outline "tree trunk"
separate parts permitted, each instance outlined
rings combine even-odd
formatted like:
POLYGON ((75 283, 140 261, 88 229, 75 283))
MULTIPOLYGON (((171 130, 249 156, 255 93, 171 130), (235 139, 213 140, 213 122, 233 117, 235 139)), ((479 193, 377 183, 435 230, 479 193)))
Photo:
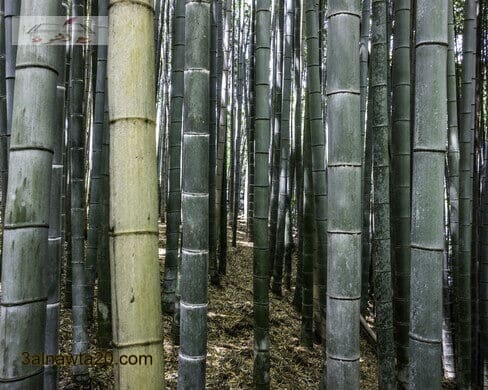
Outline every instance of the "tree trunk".
POLYGON ((254 187, 255 205, 253 227, 254 246, 253 255, 254 259, 253 266, 254 344, 254 371, 253 376, 254 386, 258 389, 269 389, 270 385, 269 320, 269 274, 270 270, 269 253, 268 228, 269 182, 268 173, 269 165, 268 161, 270 141, 270 104, 269 99, 270 93, 269 86, 270 71, 269 67, 271 39, 270 33, 271 27, 271 0, 255 0, 255 22, 256 42, 254 54, 255 58, 255 79, 256 107, 254 127, 255 131, 255 180, 254 187))
POLYGON ((374 289, 376 315, 375 319, 376 331, 378 339, 377 348, 379 375, 378 381, 380 389, 396 389, 395 370, 395 350, 393 334, 393 293, 391 269, 390 202, 389 128, 388 83, 387 16, 387 0, 373 0, 372 4, 371 57, 371 68, 372 108, 371 106, 373 141, 373 193, 374 225, 372 249, 374 289))
POLYGON ((288 0, 284 1, 285 9, 283 35, 283 70, 281 103, 280 144, 281 151, 280 158, 279 191, 277 221, 275 254, 274 261, 272 290, 276 295, 281 296, 282 292, 282 287, 284 256, 284 251, 286 216, 288 200, 289 163, 290 155, 290 125, 291 83, 291 74, 293 39, 293 31, 294 5, 292 0, 288 0))
POLYGON ((327 183, 326 160, 326 134, 323 126, 322 103, 322 92, 320 72, 319 33, 319 21, 315 1, 307 0, 304 6, 304 10, 306 18, 305 31, 307 46, 307 77, 308 111, 310 132, 312 173, 313 182, 314 210, 318 250, 314 267, 314 276, 316 280, 315 294, 318 299, 317 315, 319 326, 315 328, 317 336, 325 338, 326 299, 327 261, 327 183))
MULTIPOLYGON (((31 354, 42 354, 45 348, 46 311, 47 291, 43 276, 48 266, 48 237, 52 167, 54 146, 57 142, 54 129, 59 129, 56 96, 58 71, 61 66, 61 46, 45 46, 19 45, 16 68, 16 92, 13 100, 12 129, 9 158, 10 164, 4 226, 2 276, 2 293, 0 307, 1 344, 5 346, 0 358, 0 389, 38 389, 43 387, 44 366, 22 365, 23 353, 27 351, 31 354)), ((59 2, 52 0, 22 1, 21 16, 56 15, 59 11, 59 2)), ((22 21, 19 30, 24 31, 28 26, 22 21)))
POLYGON ((411 240, 410 324, 409 337, 410 370, 409 387, 414 388, 440 388, 441 364, 442 307, 442 280, 444 241, 444 178, 445 170, 447 113, 446 70, 448 36, 447 31, 447 0, 437 0, 433 1, 417 0, 416 9, 416 26, 415 115, 413 139, 412 203, 411 240))
POLYGON ((184 87, 185 91, 183 115, 182 184, 182 254, 180 294, 180 343, 178 377, 178 389, 197 388, 204 388, 207 344, 207 300, 209 216, 209 157, 210 109, 209 100, 210 34, 210 1, 187 1, 185 11, 185 64, 184 87))
MULTIPOLYGON (((86 135, 84 115, 84 74, 85 76, 83 49, 82 45, 73 45, 70 72, 70 104, 68 126, 70 153, 70 182, 71 214, 70 218, 71 228, 71 240, 72 256, 71 260, 72 274, 72 306, 73 328, 73 354, 87 353, 89 347, 88 330, 88 296, 85 248, 86 209, 85 204, 85 141, 86 135)), ((88 380, 88 366, 78 365, 72 368, 75 381, 83 386, 88 380)), ((72 1, 71 17, 83 17, 85 9, 85 0, 72 1)), ((74 37, 74 24, 71 31, 74 37)))
MULTIPOLYGON (((447 97, 448 119, 448 165, 447 174, 449 211, 448 218, 449 223, 448 228, 451 245, 451 249, 448 253, 448 262, 454 265, 458 258, 459 244, 459 146, 458 119, 457 91, 456 80, 455 45, 455 39, 453 7, 453 0, 449 0, 448 19, 448 36, 449 44, 447 60, 447 97)), ((455 364, 454 347, 452 344, 453 336, 452 334, 449 342, 443 343, 443 355, 444 377, 452 379, 455 377, 455 364)), ((451 316, 451 328, 452 326, 453 302, 450 298, 450 305, 444 305, 444 317, 451 316)), ((453 295, 451 290, 453 290, 452 275, 448 280, 448 295, 453 295)))
POLYGON ((395 31, 393 37, 392 79, 392 125, 391 148, 392 152, 391 171, 392 187, 391 194, 392 198, 391 207, 392 229, 391 233, 393 252, 393 261, 392 265, 394 278, 394 323, 395 329, 397 368, 397 379, 406 388, 408 380, 408 348, 410 257, 410 206, 411 200, 410 189, 411 175, 410 171, 411 127, 411 114, 410 105, 411 89, 410 68, 411 0, 394 1, 394 15, 395 31))
POLYGON ((361 11, 359 0, 345 3, 329 3, 328 26, 327 81, 328 111, 327 120, 329 134, 328 151, 328 240, 327 319, 326 351, 327 359, 327 388, 359 389, 359 310, 361 291, 361 204, 362 140, 360 125, 360 108, 359 57, 358 53, 360 18, 361 11))
POLYGON ((123 2, 111 0, 109 10, 109 39, 107 68, 110 124, 110 266, 112 278, 113 334, 115 348, 114 359, 118 359, 121 355, 142 354, 152 355, 152 365, 115 365, 115 387, 125 389, 139 388, 150 389, 164 389, 163 374, 161 302, 158 259, 158 190, 155 129, 154 33, 152 0, 123 2))
POLYGON ((173 313, 175 309, 174 305, 178 270, 179 246, 181 214, 181 189, 180 184, 181 176, 180 172, 181 152, 182 111, 184 92, 185 30, 185 0, 175 0, 172 58, 173 62, 172 68, 171 81, 170 127, 168 136, 169 154, 169 186, 167 202, 166 247, 163 288, 163 312, 168 313, 173 313))
POLYGON ((460 157, 459 176, 460 180, 459 191, 459 257, 455 274, 457 297, 456 333, 457 337, 457 368, 460 386, 470 386, 472 377, 471 368, 471 353, 472 345, 471 322, 471 258, 473 207, 473 190, 474 136, 471 125, 474 123, 475 77, 476 61, 475 57, 476 49, 476 7, 475 0, 466 0, 464 11, 463 55, 462 68, 462 85, 460 113, 460 157))

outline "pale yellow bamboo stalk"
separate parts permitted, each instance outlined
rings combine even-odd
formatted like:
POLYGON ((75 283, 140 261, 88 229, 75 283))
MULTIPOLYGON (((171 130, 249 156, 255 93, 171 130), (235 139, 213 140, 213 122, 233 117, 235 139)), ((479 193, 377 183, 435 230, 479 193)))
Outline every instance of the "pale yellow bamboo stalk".
POLYGON ((122 356, 137 355, 140 364, 116 364, 115 369, 116 389, 163 389, 162 325, 158 260, 158 203, 155 124, 155 109, 153 0, 111 0, 109 7, 108 89, 110 124, 110 260, 112 287, 113 339, 115 346, 114 361, 122 356), (140 356, 146 356, 144 363, 140 356))

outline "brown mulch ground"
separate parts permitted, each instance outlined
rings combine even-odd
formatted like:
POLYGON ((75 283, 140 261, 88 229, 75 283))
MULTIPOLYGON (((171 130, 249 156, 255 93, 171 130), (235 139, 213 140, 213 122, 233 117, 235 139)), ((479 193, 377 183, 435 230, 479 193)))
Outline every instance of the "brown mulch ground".
MULTIPOLYGON (((227 271, 227 275, 222 278, 220 287, 210 286, 209 291, 207 372, 206 379, 208 389, 252 389, 253 351, 252 347, 253 335, 252 300, 252 247, 244 232, 238 231, 237 248, 232 248, 229 244, 227 271)), ((270 295, 271 383, 271 389, 317 389, 323 369, 324 356, 323 347, 315 343, 312 350, 302 347, 299 340, 301 323, 300 316, 292 307, 293 291, 284 291, 284 295, 281 299, 270 295)), ((167 389, 176 389, 178 347, 172 343, 171 332, 171 317, 164 315, 165 384, 167 389)), ((361 389, 375 389, 377 376, 376 359, 372 347, 362 338, 361 343, 361 389)), ((113 375, 111 366, 99 366, 90 368, 90 375, 92 379, 92 388, 105 389, 113 388, 113 375)), ((69 310, 63 309, 62 314, 60 332, 61 353, 68 353, 71 349, 71 318, 69 310)), ((77 388, 72 383, 69 368, 60 368, 60 388, 77 388)), ((160 259, 163 264, 165 241, 164 227, 162 225, 160 237, 160 259)), ((92 338, 90 351, 93 356, 102 351, 94 347, 96 340, 92 338)), ((91 335, 95 334, 93 326, 90 330, 91 335)))

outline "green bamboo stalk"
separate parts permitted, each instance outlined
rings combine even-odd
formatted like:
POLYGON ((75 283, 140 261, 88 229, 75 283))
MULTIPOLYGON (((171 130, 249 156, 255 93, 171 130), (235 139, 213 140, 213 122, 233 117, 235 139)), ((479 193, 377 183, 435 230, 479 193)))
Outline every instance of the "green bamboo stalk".
POLYGON ((328 107, 327 122, 329 134, 328 151, 328 243, 326 356, 327 388, 340 388, 354 389, 359 388, 359 311, 361 292, 361 235, 362 230, 361 189, 362 159, 362 141, 360 123, 360 98, 359 57, 358 52, 360 28, 360 2, 356 0, 344 2, 330 2, 328 9, 327 88, 328 107))
MULTIPOLYGON (((481 386, 488 387, 488 149, 485 138, 484 155, 484 174, 482 186, 483 190, 481 197, 482 203, 481 208, 482 214, 481 247, 480 267, 479 272, 480 278, 479 280, 480 286, 480 366, 481 386)), ((486 69, 485 67, 485 82, 486 80, 486 69)), ((486 102, 484 107, 486 108, 486 102)), ((485 94, 486 97, 486 89, 485 94)))
MULTIPOLYGON (((309 348, 313 348, 313 329, 314 307, 314 274, 315 250, 316 239, 315 232, 315 220, 314 189, 312 165, 311 126, 310 113, 309 109, 310 105, 310 94, 307 94, 305 106, 305 118, 303 134, 303 167, 304 171, 303 204, 304 215, 303 219, 304 237, 303 250, 302 281, 302 299, 301 312, 302 316, 301 329, 301 343, 309 348)), ((304 12, 306 13, 308 7, 304 6, 304 12)), ((307 86, 307 92, 309 87, 311 86, 307 86)))
MULTIPOLYGON (((12 123, 15 77, 16 56, 18 46, 13 44, 13 38, 16 33, 14 30, 17 26, 13 21, 14 18, 19 15, 20 9, 20 1, 14 0, 5 0, 4 7, 5 58, 5 82, 6 104, 6 118, 5 141, 7 154, 9 152, 12 123)), ((3 175, 4 180, 2 184, 7 192, 8 180, 8 167, 9 163, 8 157, 3 175)), ((5 216, 6 198, 1 198, 5 201, 2 204, 2 225, 4 222, 5 216)))
POLYGON ((361 277, 362 281, 361 288, 361 313, 365 314, 369 303, 369 291, 371 260, 371 208, 372 170, 372 146, 371 109, 371 87, 367 85, 371 83, 371 67, 367 66, 369 59, 369 53, 368 48, 370 37, 370 19, 371 9, 369 0, 365 0, 362 5, 361 28, 360 65, 360 101, 361 127, 363 143, 363 161, 362 204, 363 208, 362 215, 362 246, 361 277))
POLYGON ((255 173, 254 192, 255 202, 253 236, 254 240, 253 265, 254 348, 254 370, 253 374, 254 386, 258 389, 269 389, 270 385, 269 294, 269 274, 270 270, 268 228, 269 180, 268 174, 269 166, 268 162, 270 141, 270 80, 271 18, 271 0, 256 0, 255 15, 255 27, 256 39, 254 55, 255 59, 255 80, 256 107, 254 127, 255 131, 255 173))
POLYGON ((184 91, 184 52, 185 22, 185 0, 176 0, 175 2, 172 56, 171 93, 170 116, 170 125, 168 137, 169 153, 169 185, 167 202, 166 247, 162 303, 164 313, 173 313, 174 309, 176 285, 178 270, 179 244, 181 213, 181 200, 180 173, 181 151, 182 110, 184 91))
MULTIPOLYGON (((60 315, 60 298, 61 266, 63 250, 62 245, 62 240, 60 228, 61 218, 61 194, 63 163, 62 158, 64 124, 65 119, 64 104, 65 97, 64 76, 64 66, 59 66, 56 106, 56 126, 53 132, 54 136, 52 168, 51 177, 50 207, 49 220, 48 243, 48 265, 45 270, 45 281, 47 292, 46 321, 45 354, 56 355, 59 351, 58 339, 60 315)), ((57 389, 58 371, 56 366, 50 365, 44 366, 44 389, 57 389)))
POLYGON ((471 126, 474 121, 475 79, 476 57, 476 7, 475 0, 466 0, 464 8, 464 19, 463 50, 459 128, 460 145, 459 182, 459 257, 456 273, 457 313, 456 317, 457 351, 457 369, 459 377, 459 383, 462 388, 469 387, 471 382, 471 351, 472 347, 471 318, 472 311, 471 304, 471 251, 473 211, 473 175, 474 153, 474 134, 471 126))
POLYGON ((247 229, 248 237, 252 242, 253 238, 253 233, 254 197, 254 172, 255 168, 254 155, 254 137, 255 132, 254 128, 255 110, 255 95, 254 84, 255 62, 254 56, 255 36, 255 0, 252 0, 250 18, 250 42, 248 50, 249 60, 250 61, 249 66, 248 97, 249 103, 248 134, 247 141, 248 171, 247 171, 248 190, 247 221, 247 229))
POLYGON ((448 39, 447 26, 447 18, 448 4, 447 0, 417 0, 416 6, 415 99, 415 112, 413 142, 412 199, 411 244, 410 320, 409 340, 410 388, 419 388, 440 389, 441 372, 442 300, 442 283, 444 240, 444 182, 447 133, 447 75, 446 68, 448 39))
POLYGON ((272 141, 271 172, 271 184, 269 228, 270 246, 270 256, 271 266, 270 273, 274 268, 274 264, 276 248, 277 234, 279 195, 279 187, 281 147, 281 134, 282 100, 283 42, 282 36, 283 32, 283 21, 284 5, 283 1, 277 1, 274 6, 276 15, 274 34, 274 74, 272 103, 273 119, 272 129, 273 135, 272 141))
MULTIPOLYGON (((44 367, 23 364, 23 353, 40 354, 44 352, 45 342, 47 291, 43 276, 47 266, 51 182, 53 154, 58 132, 52 129, 59 129, 56 99, 56 86, 61 60, 60 46, 19 45, 16 66, 16 91, 13 99, 12 128, 9 158, 9 173, 3 237, 2 288, 0 314, 1 344, 5 346, 0 355, 0 389, 38 389, 43 387, 44 367)), ((22 1, 20 16, 48 16, 57 14, 59 2, 52 0, 22 1)), ((21 19, 19 30, 24 32, 27 27, 25 19, 21 19)))
POLYGON ((237 49, 235 62, 237 78, 234 90, 235 92, 235 121, 233 143, 234 147, 233 152, 233 162, 231 166, 231 171, 232 177, 230 191, 230 203, 232 227, 232 246, 236 248, 238 214, 239 214, 241 178, 241 150, 243 134, 244 132, 242 123, 243 105, 244 105, 243 96, 245 71, 243 58, 246 45, 245 40, 244 2, 241 2, 239 8, 239 25, 236 45, 237 49))
POLYGON ((369 43, 370 25, 371 4, 369 0, 363 0, 362 4, 361 23, 361 27, 360 32, 361 36, 360 43, 360 86, 361 104, 360 108, 361 118, 361 128, 364 141, 366 129, 366 119, 368 95, 368 71, 369 51, 368 47, 369 43))
POLYGON ((327 183, 326 160, 326 136, 322 113, 322 91, 320 73, 319 32, 319 22, 316 4, 314 0, 308 0, 304 3, 305 21, 305 35, 307 47, 307 77, 308 109, 310 133, 311 170, 313 182, 314 214, 316 229, 318 250, 314 267, 315 287, 316 291, 314 294, 318 300, 316 317, 319 325, 316 329, 317 336, 325 338, 326 299, 327 261, 327 183))
MULTIPOLYGON (((456 76, 455 49, 455 40, 453 4, 453 0, 449 0, 448 19, 448 45, 449 43, 447 58, 447 97, 448 119, 448 167, 447 172, 449 211, 448 215, 451 250, 448 254, 451 264, 455 264, 456 259, 458 259, 459 241, 459 149, 458 116, 456 76)), ((443 354, 444 377, 453 379, 455 376, 454 348, 451 343, 448 347, 452 351, 449 355, 446 350, 443 354)), ((450 311, 449 316, 453 313, 452 302, 446 309, 450 311)), ((453 289, 449 285, 448 290, 453 289)), ((456 267, 453 267, 454 274, 456 267)), ((448 294, 453 295, 450 291, 448 294)))
MULTIPOLYGON (((218 246, 218 273, 213 272, 212 283, 218 284, 220 275, 225 274, 227 250, 227 211, 226 204, 227 200, 226 196, 227 180, 226 168, 227 164, 227 146, 226 142, 230 100, 231 95, 229 87, 230 83, 230 66, 231 62, 230 49, 231 21, 232 17, 231 0, 223 0, 223 15, 225 15, 222 34, 223 51, 222 62, 223 67, 221 85, 219 126, 217 138, 217 161, 216 186, 215 225, 220 228, 216 230, 218 246)), ((215 267, 211 263, 210 267, 215 267)))
MULTIPOLYGON (((70 100, 68 123, 70 154, 70 173, 71 221, 71 240, 72 256, 71 260, 72 272, 72 306, 73 328, 73 354, 87 353, 89 347, 88 330, 88 296, 85 248, 85 221, 86 217, 85 198, 85 143, 84 88, 85 62, 82 45, 75 45, 73 40, 70 74, 70 84, 69 88, 70 100)), ((88 381, 88 366, 78 365, 72 368, 75 381, 82 385, 88 381)), ((84 17, 85 5, 85 0, 76 0, 71 3, 71 17, 84 17)), ((75 24, 71 26, 72 40, 75 36, 75 24)))
MULTIPOLYGON (((97 231, 95 261, 98 281, 97 286, 97 341, 99 347, 108 347, 112 339, 111 302, 109 257, 108 236, 109 210, 108 206, 109 200, 109 160, 108 156, 109 148, 108 101, 106 90, 106 76, 107 48, 103 46, 99 46, 97 56, 97 73, 94 120, 97 131, 101 133, 99 172, 100 177, 99 182, 98 208, 96 226, 97 224, 97 231), (100 80, 103 76, 104 80, 100 80)), ((98 14, 101 18, 108 15, 108 2, 105 0, 98 0, 98 14)), ((106 34, 108 25, 100 25, 99 34, 106 34)))
POLYGON ((410 171, 411 127, 411 114, 410 105, 411 89, 410 68, 411 0, 402 0, 393 2, 395 31, 393 37, 392 80, 392 124, 391 147, 392 152, 391 169, 392 188, 391 193, 392 198, 391 207, 392 229, 391 233, 393 254, 394 294, 394 318, 397 365, 397 377, 402 386, 406 386, 408 379, 408 346, 410 262, 410 187, 411 175, 410 171))
MULTIPOLYGON (((86 254, 87 285, 88 289, 87 294, 89 308, 93 307, 94 284, 96 277, 99 232, 101 219, 102 181, 102 174, 101 170, 102 158, 103 128, 105 105, 106 63, 107 59, 107 47, 103 45, 99 45, 96 49, 96 58, 94 92, 93 121, 92 130, 92 150, 90 176, 90 184, 88 222, 86 254)), ((96 12, 99 17, 106 17, 108 10, 108 4, 106 0, 98 0, 97 8, 96 12)), ((106 26, 99 26, 99 34, 106 34, 106 26)), ((93 316, 93 310, 89 310, 88 314, 89 318, 93 316)))
POLYGON ((281 147, 280 160, 279 188, 275 256, 274 261, 272 289, 273 293, 279 296, 282 294, 282 287, 285 241, 285 235, 286 213, 289 195, 288 191, 290 148, 290 115, 291 93, 291 75, 293 32, 294 5, 292 0, 285 0, 284 5, 283 48, 283 58, 282 69, 283 67, 282 80, 281 120, 280 147, 281 147))
MULTIPOLYGON (((63 268, 65 276, 64 281, 64 291, 65 289, 63 304, 63 308, 71 309, 72 303, 72 273, 71 260, 72 256, 71 245, 71 213, 70 168, 71 163, 70 159, 69 123, 71 102, 70 104, 70 97, 71 91, 70 86, 71 80, 69 76, 71 72, 71 57, 72 45, 67 45, 64 57, 65 61, 65 73, 67 76, 65 82, 65 89, 66 93, 65 100, 66 123, 64 133, 63 167, 62 188, 62 236, 65 249, 64 254, 63 268)), ((69 20, 71 13, 71 5, 68 1, 65 5, 66 11, 66 20, 69 20)), ((71 27, 68 23, 65 28, 65 31, 68 35, 71 27)))
POLYGON ((105 95, 104 109, 102 146, 101 153, 101 184, 102 188, 100 201, 101 205, 100 215, 97 260, 97 273, 98 277, 97 292, 97 337, 98 347, 103 348, 108 348, 112 340, 112 315, 111 292, 110 264, 109 241, 109 200, 110 196, 109 173, 109 151, 110 145, 108 103, 107 92, 105 95))
POLYGON ((210 108, 209 101, 210 33, 210 1, 199 1, 187 0, 185 11, 185 57, 183 127, 182 166, 182 255, 180 291, 181 295, 180 308, 180 343, 178 377, 178 389, 205 388, 205 372, 207 340, 207 280, 209 208, 209 156, 210 108))
POLYGON ((212 265, 209 270, 209 275, 213 280, 217 272, 217 238, 216 231, 218 226, 215 223, 216 193, 216 174, 217 152, 217 142, 219 122, 219 112, 218 108, 220 104, 218 92, 218 76, 217 72, 218 60, 218 1, 211 0, 211 8, 210 67, 210 116, 209 161, 209 266, 212 265))
POLYGON ((6 67, 5 71, 6 93, 7 99, 6 103, 7 107, 7 147, 9 148, 11 129, 12 129, 13 111, 13 103, 14 95, 16 60, 18 46, 14 44, 13 40, 16 33, 14 29, 19 27, 14 21, 14 18, 19 15, 21 5, 19 0, 5 0, 5 17, 4 21, 5 27, 5 45, 6 67))
POLYGON ((293 298, 293 305, 298 312, 301 312, 302 298, 301 275, 303 259, 303 186, 302 138, 302 124, 303 120, 302 113, 302 20, 303 8, 300 1, 296 1, 296 7, 295 30, 294 51, 294 79, 296 95, 295 101, 294 136, 295 179, 296 183, 295 190, 296 209, 297 219, 296 223, 298 232, 297 242, 297 258, 295 286, 295 290, 293 298))
POLYGON ((112 279, 113 339, 115 349, 114 360, 122 355, 143 354, 152 356, 152 365, 116 365, 114 374, 117 388, 126 389, 140 388, 149 389, 164 389, 163 374, 161 300, 158 259, 158 190, 155 131, 154 24, 153 0, 110 0, 109 11, 107 81, 109 101, 110 133, 110 265, 112 279))
POLYGON ((6 62, 5 47, 5 0, 1 0, 0 3, 0 80, 3 80, 0 84, 0 192, 0 212, 1 224, 3 225, 7 189, 8 171, 8 159, 7 136, 7 117, 6 98, 5 69, 6 62))
POLYGON ((379 370, 378 379, 380 389, 391 389, 396 388, 395 377, 395 352, 393 332, 393 297, 390 228, 390 181, 389 142, 388 87, 387 14, 387 5, 385 0, 372 0, 371 55, 371 78, 372 98, 371 123, 373 135, 373 188, 374 228, 372 246, 373 272, 376 314, 375 321, 377 337, 378 337, 377 350, 379 370))

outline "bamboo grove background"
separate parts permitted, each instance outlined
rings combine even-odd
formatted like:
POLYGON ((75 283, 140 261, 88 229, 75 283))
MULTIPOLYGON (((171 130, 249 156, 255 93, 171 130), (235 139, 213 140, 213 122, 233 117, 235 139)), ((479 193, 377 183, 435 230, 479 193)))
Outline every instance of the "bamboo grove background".
MULTIPOLYGON (((379 388, 437 389, 448 382, 462 388, 488 388, 488 8, 485 0, 70 0, 0 0, 0 91, 0 170, 2 238, 2 268, 0 318, 0 388, 56 388, 59 377, 57 366, 21 365, 21 352, 57 354, 61 306, 72 311, 72 354, 87 354, 92 343, 88 328, 95 322, 97 348, 114 348, 115 355, 145 353, 155 357, 152 366, 115 366, 115 384, 121 388, 163 388, 162 315, 172 316, 172 341, 179 345, 178 389, 205 388, 207 341, 208 284, 218 286, 227 273, 228 247, 237 245, 238 230, 244 229, 253 246, 253 262, 254 386, 259 389, 272 388, 269 296, 293 295, 293 309, 301 315, 300 343, 309 348, 318 343, 324 347, 324 372, 318 388, 359 389, 360 327, 375 341, 379 388), (14 46, 13 20, 18 15, 107 16, 109 45, 14 46), (162 276, 158 259, 158 235, 163 225, 166 244, 162 276)), ((72 368, 72 382, 86 389, 91 385, 88 367, 80 364, 72 368)))

